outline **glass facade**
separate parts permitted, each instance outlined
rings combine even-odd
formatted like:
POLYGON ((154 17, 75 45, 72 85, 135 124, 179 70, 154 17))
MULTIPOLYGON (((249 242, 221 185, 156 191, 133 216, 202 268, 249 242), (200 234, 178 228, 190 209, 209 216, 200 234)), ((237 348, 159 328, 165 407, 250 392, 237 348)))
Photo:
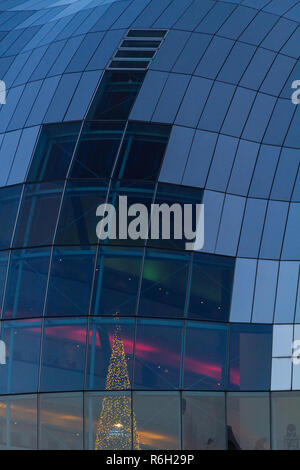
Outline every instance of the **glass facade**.
MULTIPOLYGON (((215 2, 190 0, 106 2, 48 1, 46 8, 41 0, 33 2, 5 2, 0 13, 0 78, 8 86, 6 104, 0 106, 0 449, 88 450, 295 450, 300 448, 300 373, 293 359, 292 341, 300 339, 299 268, 299 109, 291 101, 291 84, 297 78, 299 7, 294 2, 228 1, 215 2), (182 210, 189 204, 205 204, 205 238, 202 250, 186 249, 185 240, 173 238, 176 214, 171 214, 171 237, 152 221, 133 238, 128 238, 120 221, 108 226, 117 233, 116 239, 99 240, 97 207, 106 203, 121 211, 119 196, 127 197, 127 204, 144 204, 150 215, 151 204, 177 205, 182 210)), ((109 209, 106 217, 111 221, 115 214, 109 209)), ((166 214, 157 214, 161 222, 166 214)))

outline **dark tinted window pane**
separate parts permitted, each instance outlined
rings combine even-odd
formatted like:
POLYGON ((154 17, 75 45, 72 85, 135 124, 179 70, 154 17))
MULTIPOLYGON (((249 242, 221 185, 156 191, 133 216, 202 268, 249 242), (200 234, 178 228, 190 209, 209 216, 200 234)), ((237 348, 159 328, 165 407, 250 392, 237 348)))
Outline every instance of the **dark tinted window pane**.
POLYGON ((119 61, 115 60, 111 62, 110 67, 111 68, 115 68, 115 69, 119 68, 128 69, 126 68, 144 69, 149 65, 149 61, 119 61))
POLYGON ((182 407, 183 421, 182 425, 183 439, 183 449, 188 450, 221 450, 226 449, 225 403, 225 394, 216 392, 184 392, 182 396, 182 407))
POLYGON ((227 393, 227 413, 228 435, 228 446, 229 450, 266 450, 270 449, 270 418, 269 393, 227 393))
POLYGON ((42 364, 40 390, 43 391, 82 390, 84 381, 84 363, 86 339, 86 319, 45 319, 42 353, 42 364))
POLYGON ((175 450, 180 448, 180 398, 179 393, 157 392, 134 392, 133 397, 133 416, 136 420, 139 439, 139 443, 141 450, 175 450))
POLYGON ((86 388, 91 390, 95 389, 102 390, 125 390, 131 388, 132 382, 132 360, 134 336, 134 320, 128 319, 121 319, 117 318, 103 318, 91 319, 90 323, 87 374, 86 388))
POLYGON ((0 398, 0 450, 37 450, 37 395, 19 395, 17 396, 4 396, 0 398))
POLYGON ((39 367, 41 327, 41 322, 38 320, 24 320, 22 321, 3 321, 1 325, 1 340, 5 342, 6 348, 6 364, 1 364, 0 371, 0 394, 37 392, 39 367))
POLYGON ((133 449, 139 450, 138 436, 136 428, 136 421, 134 416, 133 419, 135 426, 133 431, 132 427, 131 392, 111 392, 91 392, 85 394, 85 423, 86 449, 93 450, 132 450, 132 438, 134 441, 133 449))
POLYGON ((235 262, 234 258, 196 253, 194 257, 191 286, 191 290, 189 310, 189 317, 205 320, 224 321, 228 321, 229 317, 233 280, 235 262))
POLYGON ((257 391, 270 389, 271 366, 272 346, 272 325, 256 325, 232 324, 230 328, 229 368, 228 385, 228 389, 235 390, 255 390, 257 391))
POLYGON ((138 40, 126 40, 122 43, 121 47, 125 47, 140 48, 156 48, 160 45, 160 41, 156 41, 138 40))
POLYGON ((70 178, 103 178, 110 177, 112 172, 113 167, 121 139, 124 127, 124 123, 87 122, 84 126, 72 166, 70 174, 70 178))
POLYGON ((148 320, 138 320, 136 338, 135 355, 134 384, 135 388, 142 389, 165 390, 179 388, 182 339, 182 330, 183 324, 178 321, 148 320))
POLYGON ((124 250, 117 248, 104 248, 98 253, 93 294, 92 315, 111 315, 115 313, 129 315, 135 315, 138 288, 141 270, 142 250, 130 249, 124 250))
POLYGON ((53 254, 50 276, 45 314, 49 316, 84 316, 88 315, 90 297, 93 275, 95 259, 95 247, 89 247, 83 248, 79 247, 71 248, 55 248, 53 254))
POLYGON ((128 51, 129 50, 119 50, 115 56, 115 57, 122 58, 151 58, 154 56, 155 52, 156 51, 145 51, 135 50, 137 51, 132 50, 128 51))
POLYGON ((45 450, 79 450, 83 449, 83 398, 82 393, 61 393, 59 394, 41 394, 39 397, 39 421, 40 437, 39 448, 45 450))
MULTIPOLYGON (((2 307, 2 303, 5 286, 7 270, 8 258, 8 252, 1 252, 0 255, 0 307, 1 305, 2 307)), ((1 313, 1 307, 0 308, 0 315, 1 313)))
POLYGON ((5 318, 19 318, 42 317, 43 311, 48 274, 50 254, 50 249, 42 249, 20 250, 15 250, 11 252, 9 269, 3 313, 5 318))
POLYGON ((272 408, 272 449, 277 450, 300 450, 300 394, 299 390, 294 392, 273 392, 271 396, 272 408))
POLYGON ((17 212, 19 204, 22 186, 11 186, 13 187, 1 188, 0 191, 0 218, 1 222, 0 239, 0 249, 4 249, 10 247, 11 239, 14 227, 17 212))
POLYGON ((105 201, 107 190, 107 181, 100 181, 96 183, 77 181, 70 181, 67 185, 62 207, 56 239, 56 244, 67 245, 78 245, 93 244, 97 243, 96 227, 98 222, 98 218, 96 214, 97 207, 105 201))
POLYGON ((136 123, 129 123, 123 143, 115 172, 115 178, 123 179, 134 179, 157 180, 168 141, 170 133, 170 126, 154 124, 136 123))
POLYGON ((226 362, 227 340, 227 325, 191 322, 188 322, 186 331, 184 369, 184 388, 192 390, 221 390, 225 388, 226 362))
MULTIPOLYGON (((163 184, 159 183, 157 189, 155 200, 155 204, 159 205, 160 207, 152 211, 151 226, 151 237, 148 243, 149 246, 152 246, 185 250, 187 247, 186 243, 193 243, 195 240, 195 235, 197 227, 197 205, 202 203, 203 192, 201 189, 185 187, 169 184, 163 184), (166 230, 165 225, 168 221, 170 225, 170 233, 166 230), (191 204, 192 209, 190 212, 184 205, 191 204), (186 223, 189 219, 191 213, 191 224, 186 223)), ((201 220, 199 217, 198 221, 200 224, 201 220)))
POLYGON ((50 244, 52 243, 57 220, 63 186, 63 183, 43 183, 37 184, 27 185, 24 191, 13 243, 14 247, 29 246, 38 246, 50 244))
POLYGON ((143 276, 139 309, 139 315, 160 316, 183 317, 185 304, 189 268, 190 264, 190 256, 187 254, 180 254, 165 252, 147 250, 143 270, 143 276))
POLYGON ((128 32, 127 37, 163 37, 165 36, 167 31, 163 30, 132 30, 128 32))
POLYGON ((132 106, 138 93, 145 74, 144 72, 126 71, 106 71, 102 79, 94 101, 88 114, 88 119, 93 120, 105 119, 114 120, 127 119, 129 115, 132 106))
POLYGON ((60 123, 62 124, 48 125, 43 127, 28 175, 27 181, 35 181, 58 180, 64 179, 66 176, 79 132, 81 123, 60 123))

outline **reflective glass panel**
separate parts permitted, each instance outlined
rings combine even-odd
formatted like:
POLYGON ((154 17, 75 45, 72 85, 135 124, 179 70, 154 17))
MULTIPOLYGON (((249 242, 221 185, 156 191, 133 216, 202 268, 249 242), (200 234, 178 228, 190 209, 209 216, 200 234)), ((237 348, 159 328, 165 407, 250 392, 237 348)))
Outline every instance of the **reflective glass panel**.
POLYGON ((55 248, 53 252, 45 314, 48 316, 83 316, 88 315, 91 289, 93 276, 95 257, 95 247, 75 247, 55 248))
POLYGON ((135 350, 134 387, 138 389, 147 389, 162 390, 175 389, 179 388, 182 340, 183 323, 178 321, 150 320, 138 320, 137 326, 135 350))
POLYGON ((198 253, 194 255, 189 310, 189 317, 203 320, 228 321, 229 317, 230 305, 232 290, 234 270, 234 258, 198 253))
POLYGON ((35 181, 63 180, 66 176, 78 136, 81 124, 82 123, 66 123, 54 124, 43 126, 27 178, 27 181, 35 181))
POLYGON ((1 313, 1 309, 3 297, 5 286, 7 269, 8 257, 8 252, 1 252, 0 255, 0 315, 1 313))
POLYGON ((80 319, 71 318, 67 319, 45 319, 42 353, 42 365, 40 383, 40 391, 58 391, 83 390, 84 374, 84 361, 86 345, 86 319, 80 319))
POLYGON ((101 81, 95 98, 88 114, 88 119, 93 120, 114 120, 127 119, 129 115, 132 106, 138 93, 145 74, 144 72, 130 71, 106 71, 101 81))
POLYGON ((40 349, 41 327, 41 320, 35 320, 5 321, 1 322, 1 340, 5 345, 5 357, 2 358, 0 369, 0 393, 5 394, 37 392, 38 383, 39 365, 40 349))
POLYGON ((227 325, 208 323, 188 322, 186 330, 184 368, 184 389, 195 390, 221 390, 225 388, 226 365, 227 337, 227 325))
POLYGON ((277 450, 300 450, 300 392, 273 392, 271 396, 272 410, 272 449, 277 450))
POLYGON ((4 249, 10 247, 11 239, 13 232, 14 227, 22 189, 22 185, 18 186, 13 186, 5 188, 0 188, 0 218, 1 222, 0 241, 0 249, 4 249))
POLYGON ((270 389, 271 369, 272 343, 272 325, 263 325, 231 324, 230 329, 229 364, 228 375, 228 389, 233 390, 253 390, 257 391, 270 389))
POLYGON ((4 318, 23 318, 42 317, 44 304, 47 281, 50 256, 50 249, 44 248, 37 248, 39 249, 15 250, 11 252, 5 299, 3 311, 4 318))
POLYGON ((22 396, 6 396, 0 397, 0 450, 33 450, 37 449, 37 395, 26 395, 22 396))

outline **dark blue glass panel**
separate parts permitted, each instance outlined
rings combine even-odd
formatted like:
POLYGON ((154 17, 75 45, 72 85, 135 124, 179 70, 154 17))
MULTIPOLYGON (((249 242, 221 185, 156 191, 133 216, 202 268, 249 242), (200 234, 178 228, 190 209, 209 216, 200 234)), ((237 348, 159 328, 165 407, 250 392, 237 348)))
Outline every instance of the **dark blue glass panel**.
POLYGON ((21 194, 22 186, 11 186, 13 187, 1 188, 0 191, 0 218, 1 222, 0 239, 0 249, 4 249, 10 247, 11 241, 12 236, 21 194))
POLYGON ((37 392, 38 383, 40 348, 41 328, 41 320, 35 320, 11 321, 3 321, 1 325, 1 340, 5 342, 6 350, 6 363, 0 365, 0 394, 11 394, 37 392))
POLYGON ((144 72, 128 71, 106 71, 101 81, 95 98, 88 114, 88 119, 93 120, 116 120, 127 119, 133 104, 141 86, 145 74, 144 72))
POLYGON ((63 186, 63 183, 43 183, 39 184, 26 185, 23 195, 15 233, 13 247, 50 245, 52 243, 57 220, 63 186))
POLYGON ((84 316, 88 315, 91 289, 94 269, 95 257, 95 247, 83 247, 55 248, 53 254, 48 291, 45 315, 49 316, 84 316))
POLYGON ((16 250, 11 252, 6 291, 3 313, 4 318, 23 318, 42 317, 44 304, 47 281, 50 256, 50 249, 41 248, 39 249, 16 250))
POLYGON ((64 245, 88 245, 97 243, 96 227, 98 220, 96 213, 97 207, 105 201, 107 190, 107 181, 87 182, 73 180, 68 183, 66 189, 62 206, 55 244, 64 245))
POLYGON ((184 313, 189 269, 190 265, 190 255, 177 253, 147 250, 144 263, 139 310, 140 315, 169 317, 183 317, 184 313))
POLYGON ((229 317, 230 306, 235 262, 234 258, 197 253, 194 256, 191 285, 190 301, 189 308, 189 317, 203 320, 224 321, 228 321, 229 317))
POLYGON ((136 336, 135 353, 134 380, 134 388, 139 389, 161 390, 178 389, 180 382, 180 372, 183 323, 179 321, 149 320, 138 320, 136 336))
POLYGON ((126 250, 118 248, 102 248, 99 252, 97 259, 94 284, 92 308, 91 313, 95 315, 111 315, 117 313, 121 315, 134 315, 136 309, 137 295, 141 270, 142 254, 142 250, 127 248, 126 250))
POLYGON ((82 390, 84 383, 84 363, 86 344, 86 339, 87 319, 77 318, 67 319, 45 319, 42 352, 42 356, 40 386, 40 391, 44 392, 49 391, 61 391, 82 390))
POLYGON ((257 391, 270 389, 271 371, 272 345, 272 333, 273 327, 270 325, 261 325, 231 324, 230 329, 229 363, 228 374, 228 384, 227 386, 229 390, 245 390, 249 391, 253 390, 257 391))
POLYGON ((1 309, 3 297, 5 286, 7 269, 8 259, 8 252, 1 252, 0 255, 0 315, 1 313, 1 309))
POLYGON ((94 318, 90 320, 87 368, 86 389, 91 390, 125 390, 131 388, 132 372, 132 361, 134 338, 134 319, 121 319, 117 318, 94 318))
POLYGON ((81 124, 82 123, 63 123, 43 126, 42 130, 26 181, 63 180, 66 176, 78 136, 81 124))
POLYGON ((188 322, 186 327, 185 348, 183 388, 189 390, 222 390, 225 388, 226 366, 226 359, 228 328, 226 324, 221 324, 194 322, 188 322))
POLYGON ((111 176, 112 170, 123 133, 125 124, 122 122, 85 122, 70 173, 70 178, 106 178, 111 176))
POLYGON ((123 179, 134 179, 157 180, 159 173, 171 130, 170 126, 153 124, 139 123, 129 123, 119 157, 116 169, 114 173, 115 178, 123 179))

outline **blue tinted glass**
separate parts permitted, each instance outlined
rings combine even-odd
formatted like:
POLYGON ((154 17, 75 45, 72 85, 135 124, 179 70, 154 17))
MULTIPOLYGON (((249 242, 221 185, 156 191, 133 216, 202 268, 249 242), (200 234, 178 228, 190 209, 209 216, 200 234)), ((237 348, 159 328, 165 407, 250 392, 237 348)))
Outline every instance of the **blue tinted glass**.
MULTIPOLYGON (((5 286, 7 269, 8 257, 8 252, 1 252, 0 255, 0 307, 2 304, 2 300, 4 292, 5 286)), ((1 315, 1 310, 0 313, 1 315)))
POLYGON ((138 320, 136 336, 135 353, 134 378, 134 388, 139 389, 166 390, 179 388, 182 339, 182 323, 178 321, 148 320, 138 320))
POLYGON ((227 337, 227 325, 221 325, 210 323, 188 322, 186 330, 184 366, 184 381, 183 385, 184 389, 193 390, 223 390, 225 387, 226 365, 227 337))
POLYGON ((80 123, 65 123, 67 124, 49 125, 43 127, 31 165, 27 179, 27 181, 36 181, 61 180, 65 178, 67 173, 80 128, 80 123))
POLYGON ((229 368, 228 371, 228 389, 233 390, 255 390, 257 391, 270 389, 271 369, 272 343, 272 325, 256 325, 232 324, 230 328, 229 368))
POLYGON ((132 384, 132 361, 134 338, 134 320, 128 319, 121 319, 117 318, 108 318, 96 318, 90 319, 86 385, 86 389, 91 390, 125 390, 131 388, 132 384))
POLYGON ((22 318, 41 317, 43 313, 44 300, 47 282, 50 253, 50 249, 42 249, 22 250, 16 250, 11 253, 4 306, 3 311, 4 318, 22 318))
POLYGON ((228 321, 229 315, 231 297, 235 262, 233 258, 199 253, 194 255, 191 285, 189 312, 189 317, 203 320, 228 321))
POLYGON ((96 210, 99 205, 105 202, 107 187, 107 181, 99 181, 94 183, 79 181, 70 181, 67 185, 62 206, 58 228, 56 239, 56 243, 63 245, 67 244, 76 245, 94 244, 97 243, 96 228, 98 220, 96 216, 96 210))
POLYGON ((137 95, 144 77, 144 72, 124 71, 119 72, 115 71, 107 71, 104 76, 101 82, 95 98, 88 115, 88 119, 98 120, 99 119, 126 119, 129 115, 132 106, 137 95))
POLYGON ((41 369, 40 386, 40 391, 57 391, 82 390, 84 381, 84 361, 86 345, 86 327, 87 319, 79 319, 46 319, 44 326, 41 369))
POLYGON ((14 247, 29 246, 38 246, 51 244, 54 234, 58 213, 60 203, 63 183, 43 183, 37 184, 27 185, 24 191, 14 238, 14 247))
POLYGON ((88 122, 84 126, 70 172, 70 178, 103 178, 110 177, 123 133, 125 123, 88 122))
POLYGON ((187 254, 178 254, 170 252, 151 251, 147 250, 146 256, 144 261, 143 272, 139 310, 140 315, 159 316, 184 317, 184 312, 188 277, 190 262, 190 256, 187 254))
POLYGON ((17 212, 19 204, 22 186, 11 186, 13 187, 4 188, 0 189, 0 218, 1 222, 0 241, 0 249, 8 248, 10 245, 16 217, 17 212))
POLYGON ((58 248, 54 249, 51 267, 45 314, 49 316, 84 316, 88 314, 95 258, 95 248, 91 247, 82 248, 80 247, 58 248))
POLYGON ((99 315, 111 315, 116 313, 120 314, 131 315, 135 314, 142 259, 142 250, 134 249, 104 248, 99 251, 97 259, 93 293, 92 314, 99 315))
POLYGON ((156 180, 158 176, 170 134, 170 126, 151 124, 133 123, 129 123, 119 157, 115 173, 115 178, 133 179, 156 180))
POLYGON ((25 320, 23 321, 3 321, 1 325, 1 340, 5 342, 6 348, 6 364, 1 364, 0 371, 0 393, 3 394, 37 392, 38 383, 40 348, 41 326, 41 321, 37 320, 25 320))

